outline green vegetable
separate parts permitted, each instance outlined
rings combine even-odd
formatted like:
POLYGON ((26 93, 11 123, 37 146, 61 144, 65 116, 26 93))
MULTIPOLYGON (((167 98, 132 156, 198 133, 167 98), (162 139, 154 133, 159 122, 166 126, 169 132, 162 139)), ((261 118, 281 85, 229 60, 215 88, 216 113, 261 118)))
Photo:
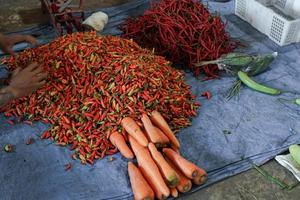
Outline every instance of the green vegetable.
POLYGON ((289 147, 289 151, 292 157, 296 162, 296 163, 300 165, 300 146, 298 145, 292 145, 289 147))
POLYGON ((228 99, 226 100, 229 100, 233 97, 238 95, 241 89, 242 81, 238 79, 238 81, 237 79, 229 90, 228 94, 226 98, 228 99))
POLYGON ((244 70, 240 70, 245 72, 250 76, 254 76, 258 75, 262 73, 268 69, 270 65, 274 60, 277 56, 278 54, 279 53, 275 52, 271 54, 261 55, 263 56, 257 56, 251 64, 244 70))
POLYGON ((214 64, 217 65, 220 70, 224 70, 229 73, 234 74, 235 74, 244 67, 247 66, 253 62, 254 58, 253 56, 242 53, 230 53, 216 60, 209 61, 205 61, 198 63, 195 64, 196 67, 200 67, 214 64))
POLYGON ((288 102, 293 103, 299 106, 300 106, 300 98, 290 100, 286 99, 279 98, 278 100, 281 102, 288 102))
POLYGON ((250 55, 249 55, 242 53, 229 53, 216 60, 209 61, 205 61, 201 62, 195 64, 195 66, 199 67, 208 65, 213 64, 231 65, 236 66, 244 66, 249 64, 253 61, 253 57, 250 55))
POLYGON ((242 53, 229 53, 231 54, 227 54, 225 58, 222 63, 222 64, 236 66, 245 66, 250 64, 253 60, 253 56, 242 53))
MULTIPOLYGON (((278 53, 276 52, 274 52, 274 53, 256 56, 252 56, 254 57, 252 62, 249 65, 245 66, 244 66, 234 73, 235 74, 236 74, 240 71, 242 71, 246 73, 250 76, 255 76, 262 73, 268 69, 272 61, 277 57, 278 53)), ((237 95, 238 95, 241 89, 242 81, 239 79, 237 79, 229 90, 227 97, 228 100, 237 95)))
MULTIPOLYGON (((278 53, 276 52, 274 52, 274 53, 262 55, 254 56, 252 56, 252 62, 247 65, 239 67, 240 68, 229 66, 226 67, 231 69, 226 71, 230 71, 234 74, 237 75, 238 71, 242 71, 246 73, 250 76, 254 76, 262 73, 268 69, 272 61, 277 57, 278 53)), ((241 87, 242 81, 239 79, 237 79, 229 90, 227 98, 228 100, 235 96, 239 94, 241 87)))
POLYGON ((205 61, 198 63, 195 64, 196 67, 200 67, 209 65, 214 64, 218 65, 219 69, 230 73, 236 75, 239 71, 243 71, 247 73, 252 76, 256 75, 263 72, 264 71, 268 68, 270 64, 277 56, 277 52, 273 53, 260 55, 250 55, 243 53, 230 53, 216 60, 209 61, 205 61))
POLYGON ((246 72, 239 71, 238 74, 239 79, 246 85, 250 88, 257 91, 267 94, 273 95, 277 95, 281 94, 281 92, 280 90, 265 86, 256 82, 249 77, 246 72))
POLYGON ((12 152, 13 150, 13 146, 10 144, 6 144, 4 147, 4 151, 8 153, 12 152))
POLYGON ((227 135, 227 134, 231 134, 231 131, 227 130, 223 130, 223 133, 227 135))

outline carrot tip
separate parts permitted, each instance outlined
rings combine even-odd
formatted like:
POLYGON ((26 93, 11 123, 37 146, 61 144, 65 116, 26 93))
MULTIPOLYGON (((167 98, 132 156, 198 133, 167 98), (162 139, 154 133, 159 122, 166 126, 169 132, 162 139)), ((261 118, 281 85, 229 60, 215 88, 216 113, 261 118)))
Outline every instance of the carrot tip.
POLYGON ((203 175, 201 178, 201 184, 202 186, 205 182, 206 184, 206 182, 208 178, 208 176, 207 175, 203 175))
POLYGON ((190 187, 191 186, 186 185, 185 187, 184 185, 183 192, 185 192, 189 191, 190 187))
POLYGON ((172 188, 175 188, 179 183, 179 179, 178 178, 174 178, 171 180, 166 181, 168 182, 168 186, 172 188))
POLYGON ((198 171, 194 171, 192 174, 193 179, 194 178, 198 176, 198 171))

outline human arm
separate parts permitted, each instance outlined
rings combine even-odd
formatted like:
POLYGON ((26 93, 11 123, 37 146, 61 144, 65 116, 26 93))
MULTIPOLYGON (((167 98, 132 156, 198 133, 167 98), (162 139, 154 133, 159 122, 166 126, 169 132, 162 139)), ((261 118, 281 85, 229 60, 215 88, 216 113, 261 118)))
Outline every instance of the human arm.
POLYGON ((12 49, 14 45, 21 42, 25 42, 29 43, 33 45, 37 45, 38 44, 37 40, 33 37, 29 35, 11 35, 7 36, 0 33, 0 49, 5 53, 9 54, 14 55, 14 53, 13 49, 12 49))

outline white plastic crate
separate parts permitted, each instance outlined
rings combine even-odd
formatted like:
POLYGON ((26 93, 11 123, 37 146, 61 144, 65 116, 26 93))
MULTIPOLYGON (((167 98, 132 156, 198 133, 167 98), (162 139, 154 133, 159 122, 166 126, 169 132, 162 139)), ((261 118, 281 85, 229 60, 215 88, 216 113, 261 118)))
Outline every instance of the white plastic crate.
POLYGON ((300 14, 297 6, 299 5, 300 0, 236 0, 235 5, 235 14, 252 25, 254 27, 261 32, 265 34, 272 40, 281 46, 287 45, 293 43, 300 42, 300 14))

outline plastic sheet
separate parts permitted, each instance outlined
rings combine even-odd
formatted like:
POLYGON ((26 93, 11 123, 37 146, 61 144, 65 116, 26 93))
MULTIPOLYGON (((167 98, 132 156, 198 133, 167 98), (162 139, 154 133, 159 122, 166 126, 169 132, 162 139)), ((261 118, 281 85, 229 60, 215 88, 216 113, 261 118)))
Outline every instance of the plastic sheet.
MULTIPOLYGON (((182 145, 182 154, 189 159, 205 169, 209 172, 209 180, 203 187, 207 187, 211 184, 249 169, 253 163, 260 165, 271 159, 286 149, 290 145, 300 141, 300 108, 295 105, 283 105, 277 101, 277 97, 264 95, 243 87, 240 97, 229 101, 225 100, 226 92, 234 81, 233 77, 224 77, 218 80, 203 82, 194 78, 191 74, 187 73, 186 80, 192 87, 193 92, 202 103, 202 107, 198 110, 199 116, 193 119, 192 126, 181 131, 178 136, 182 145), (214 97, 209 101, 201 97, 201 92, 210 90, 214 97), (232 132, 224 135, 224 130, 232 132)), ((96 162, 94 166, 84 166, 70 158, 72 152, 65 148, 59 147, 47 140, 40 140, 38 136, 49 127, 41 122, 36 122, 31 126, 24 124, 9 125, 6 118, 0 113, 0 146, 10 143, 14 145, 16 151, 10 154, 0 151, 0 187, 1 199, 34 199, 77 200, 82 199, 86 200, 93 199, 132 199, 132 195, 129 180, 127 176, 127 161, 118 154, 114 155, 116 159, 111 163, 107 158, 96 162), (66 172, 63 166, 68 163, 73 163, 71 171, 66 172), (31 137, 36 139, 33 145, 26 145, 26 140, 31 137)), ((253 52, 262 53, 278 51, 279 55, 273 64, 270 70, 255 78, 259 81, 266 83, 271 86, 287 90, 300 91, 299 79, 300 75, 300 56, 299 45, 292 45, 280 48, 249 25, 233 15, 234 1, 225 4, 209 2, 210 9, 221 12, 228 25, 228 29, 234 37, 238 38, 248 45, 247 52, 253 52)), ((117 26, 129 15, 142 13, 149 1, 137 0, 130 3, 111 8, 101 9, 110 15, 109 25, 105 29, 106 34, 118 34, 117 26)), ((47 42, 54 37, 54 33, 50 26, 46 25, 27 30, 21 33, 40 33, 39 40, 43 43, 47 42)), ((22 50, 25 46, 18 46, 16 50, 22 50)), ((1 69, 0 74, 5 76, 5 70, 1 69)), ((200 187, 195 187, 192 192, 197 191, 200 187)), ((287 99, 294 96, 286 96, 287 99)))

